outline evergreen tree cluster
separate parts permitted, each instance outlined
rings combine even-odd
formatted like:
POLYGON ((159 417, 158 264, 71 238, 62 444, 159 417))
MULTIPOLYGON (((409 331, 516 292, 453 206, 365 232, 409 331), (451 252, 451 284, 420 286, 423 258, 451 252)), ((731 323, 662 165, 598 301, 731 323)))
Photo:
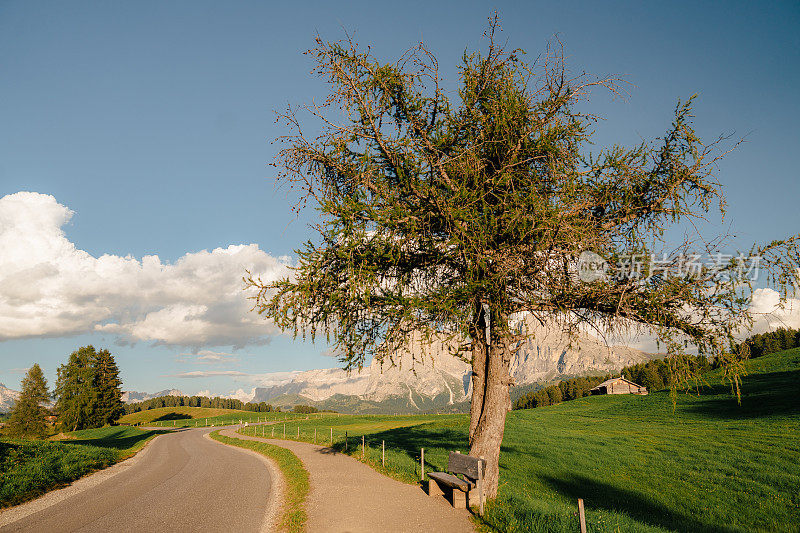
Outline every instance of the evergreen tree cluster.
POLYGON ((607 375, 605 376, 594 376, 574 378, 561 381, 558 384, 549 386, 529 393, 516 400, 513 405, 513 409, 525 409, 553 405, 564 401, 568 401, 590 395, 590 389, 596 386, 612 376, 607 375))
MULTIPOLYGON (((525 409, 550 405, 590 395, 590 389, 611 378, 611 374, 604 376, 573 378, 529 393, 519 398, 513 405, 513 409, 525 409)), ((655 391, 670 386, 672 378, 672 372, 670 368, 670 358, 654 359, 645 363, 641 363, 625 367, 621 370, 620 374, 631 381, 645 387, 650 391, 655 391)), ((696 356, 684 361, 691 366, 691 371, 698 375, 710 370, 712 366, 705 356, 696 356)))
MULTIPOLYGON (((676 360, 668 357, 663 359, 654 359, 645 363, 641 363, 625 367, 621 371, 621 375, 633 382, 645 387, 650 391, 656 391, 670 386, 673 380, 673 376, 670 363, 677 364, 676 360)), ((682 358, 680 362, 690 367, 689 370, 693 375, 700 375, 711 369, 712 365, 706 356, 699 355, 697 356, 687 356, 682 358)))
POLYGON ((800 330, 789 328, 780 328, 771 332, 753 335, 734 347, 734 353, 742 353, 745 344, 749 349, 749 357, 754 358, 784 350, 795 348, 800 346, 800 330))
POLYGON ((47 431, 46 417, 49 413, 46 405, 50 399, 47 383, 42 371, 38 364, 34 364, 28 371, 22 382, 21 392, 14 405, 8 421, 9 432, 12 436, 29 437, 43 437, 47 431))
POLYGON ((91 345, 81 348, 71 354, 67 363, 59 367, 55 393, 57 399, 55 409, 60 422, 64 428, 70 431, 99 427, 114 423, 124 414, 124 405, 121 399, 122 394, 119 370, 110 352, 105 349, 98 351, 91 345))
POLYGON ((242 410, 256 412, 271 412, 277 410, 270 404, 263 402, 243 402, 239 399, 215 397, 211 398, 203 396, 181 396, 171 395, 169 396, 162 396, 138 402, 126 404, 124 407, 125 414, 129 414, 142 411, 166 407, 179 407, 184 406, 193 407, 216 408, 242 410))

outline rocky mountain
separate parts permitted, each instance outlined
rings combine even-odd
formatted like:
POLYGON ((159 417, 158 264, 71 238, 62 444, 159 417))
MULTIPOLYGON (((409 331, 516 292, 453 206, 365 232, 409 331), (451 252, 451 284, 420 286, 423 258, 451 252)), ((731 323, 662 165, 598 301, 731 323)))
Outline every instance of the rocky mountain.
POLYGON ((183 396, 184 393, 176 389, 169 389, 156 392, 151 394, 137 391, 125 391, 122 395, 122 401, 126 403, 133 403, 163 396, 183 396))
MULTIPOLYGON (((448 342, 438 339, 426 346, 419 336, 411 339, 407 348, 395 354, 393 361, 374 362, 359 373, 335 368, 302 372, 266 387, 259 387, 254 390, 253 401, 264 401, 280 406, 307 404, 343 412, 424 412, 463 411, 467 409, 471 395, 471 371, 469 363, 450 355, 448 342)), ((570 342, 552 329, 536 325, 529 321, 522 321, 516 326, 532 335, 515 347, 510 370, 516 386, 556 380, 572 376, 613 373, 628 365, 649 360, 652 356, 632 348, 621 346, 610 347, 600 340, 587 334, 581 334, 570 342)))
POLYGON ((12 408, 14 403, 19 396, 19 392, 11 389, 0 383, 0 413, 10 412, 12 408))

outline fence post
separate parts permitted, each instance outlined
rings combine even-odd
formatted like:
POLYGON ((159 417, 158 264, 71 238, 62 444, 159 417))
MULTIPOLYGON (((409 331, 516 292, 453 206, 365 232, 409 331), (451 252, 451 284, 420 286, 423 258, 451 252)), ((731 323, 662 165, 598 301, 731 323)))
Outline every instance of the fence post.
POLYGON ((314 444, 318 443, 317 442, 317 428, 315 428, 314 433, 314 444))
POLYGON ((347 452, 348 448, 348 433, 349 432, 345 431, 345 452, 347 452))
POLYGON ((272 427, 272 438, 274 438, 274 424, 272 427))
POLYGON ((330 429, 330 445, 332 448, 333 440, 333 435, 332 426, 330 429))
POLYGON ((297 437, 299 440, 299 433, 300 435, 299 427, 298 425, 297 430, 297 437))
POLYGON ((586 533, 586 526, 585 519, 584 504, 583 499, 579 498, 578 501, 580 528, 581 533, 586 533))
POLYGON ((365 438, 362 434, 362 461, 365 457, 365 438))
POLYGON ((283 429, 283 438, 286 439, 286 425, 284 422, 283 429))
POLYGON ((382 441, 382 466, 386 467, 385 466, 385 441, 382 441))
POLYGON ((421 448, 420 464, 421 466, 421 479, 423 482, 425 478, 424 461, 424 448, 421 448))

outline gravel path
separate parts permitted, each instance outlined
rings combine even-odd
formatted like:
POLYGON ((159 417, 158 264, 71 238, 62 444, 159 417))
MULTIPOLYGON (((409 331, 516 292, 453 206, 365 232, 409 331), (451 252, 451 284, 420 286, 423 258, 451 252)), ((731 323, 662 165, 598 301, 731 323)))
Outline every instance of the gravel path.
POLYGON ((326 447, 300 442, 260 438, 236 434, 233 430, 227 429, 220 433, 235 438, 262 441, 289 449, 302 461, 310 475, 310 492, 307 499, 308 529, 309 533, 411 532, 426 531, 462 533, 474 531, 468 511, 453 509, 445 499, 431 498, 417 486, 406 484, 381 475, 371 468, 355 459, 326 447))

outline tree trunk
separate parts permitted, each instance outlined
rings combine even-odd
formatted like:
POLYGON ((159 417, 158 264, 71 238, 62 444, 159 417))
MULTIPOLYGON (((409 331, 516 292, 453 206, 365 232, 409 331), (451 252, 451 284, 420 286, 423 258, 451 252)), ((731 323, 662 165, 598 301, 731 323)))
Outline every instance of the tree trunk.
POLYGON ((473 442, 474 435, 481 417, 485 392, 485 381, 487 370, 486 364, 487 360, 487 350, 485 324, 482 307, 478 301, 476 315, 478 319, 474 325, 470 329, 470 335, 472 343, 472 394, 470 414, 469 443, 473 442))
MULTIPOLYGON (((507 334, 497 327, 491 332, 492 340, 491 347, 484 344, 485 364, 485 375, 482 394, 474 389, 471 410, 470 455, 484 458, 487 462, 484 480, 486 498, 496 498, 499 481, 499 462, 500 448, 503 438, 506 416, 510 404, 509 387, 509 377, 510 357, 507 334), (476 397, 480 398, 481 405, 476 407, 476 397), (471 428, 475 425, 474 432, 471 428)), ((473 354, 473 364, 480 358, 473 354)), ((472 344, 474 349, 478 344, 472 344)), ((472 371, 477 373, 475 367, 472 371)))

